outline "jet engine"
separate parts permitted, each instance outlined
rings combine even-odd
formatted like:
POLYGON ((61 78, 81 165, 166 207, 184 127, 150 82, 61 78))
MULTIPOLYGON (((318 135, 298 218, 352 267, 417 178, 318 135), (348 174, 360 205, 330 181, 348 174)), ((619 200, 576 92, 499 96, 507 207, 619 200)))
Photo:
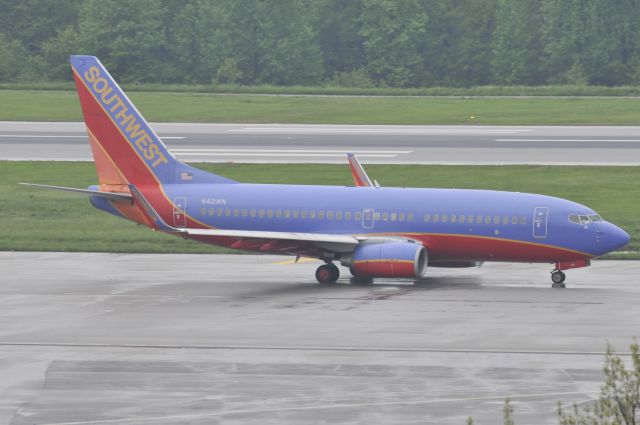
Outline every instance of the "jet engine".
POLYGON ((409 242, 394 242, 390 243, 378 243, 362 244, 357 246, 353 253, 341 258, 341 264, 350 268, 354 276, 369 277, 403 277, 408 278, 419 277, 423 277, 426 272, 428 261, 428 257, 426 248, 420 244, 409 242))

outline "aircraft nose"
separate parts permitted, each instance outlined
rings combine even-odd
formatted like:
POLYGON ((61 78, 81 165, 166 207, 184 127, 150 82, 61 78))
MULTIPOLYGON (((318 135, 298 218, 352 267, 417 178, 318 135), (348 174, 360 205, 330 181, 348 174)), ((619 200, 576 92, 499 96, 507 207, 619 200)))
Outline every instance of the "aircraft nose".
POLYGON ((629 243, 630 239, 630 235, 625 231, 619 227, 615 225, 611 224, 611 228, 607 232, 607 237, 610 241, 610 251, 616 250, 625 246, 629 243))

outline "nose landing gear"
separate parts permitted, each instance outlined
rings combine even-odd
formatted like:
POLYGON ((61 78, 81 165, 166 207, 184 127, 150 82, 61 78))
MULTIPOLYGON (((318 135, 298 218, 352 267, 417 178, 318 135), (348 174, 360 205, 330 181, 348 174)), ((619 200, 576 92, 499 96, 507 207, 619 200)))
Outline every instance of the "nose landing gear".
POLYGON ((565 288, 566 286, 564 282, 566 278, 566 275, 560 270, 556 269, 551 272, 552 288, 565 288))

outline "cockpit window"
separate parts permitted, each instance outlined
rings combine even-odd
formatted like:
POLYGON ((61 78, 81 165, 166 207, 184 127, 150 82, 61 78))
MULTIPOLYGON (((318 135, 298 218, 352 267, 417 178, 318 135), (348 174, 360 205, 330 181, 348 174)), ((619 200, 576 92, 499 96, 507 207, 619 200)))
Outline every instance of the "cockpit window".
POLYGON ((570 214, 569 217, 569 221, 574 223, 583 225, 588 224, 594 222, 602 222, 603 220, 600 215, 594 214, 596 215, 586 215, 570 214))

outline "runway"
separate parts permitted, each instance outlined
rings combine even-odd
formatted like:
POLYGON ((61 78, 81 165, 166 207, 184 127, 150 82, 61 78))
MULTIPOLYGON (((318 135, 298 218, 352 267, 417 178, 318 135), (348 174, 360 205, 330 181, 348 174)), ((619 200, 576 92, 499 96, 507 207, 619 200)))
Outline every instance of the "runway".
POLYGON ((374 286, 352 286, 343 277, 335 287, 314 284, 315 261, 293 264, 288 258, 268 256, 161 255, 68 253, 0 253, 0 408, 0 424, 192 424, 417 423, 462 424, 472 415, 477 423, 501 423, 503 398, 512 398, 517 424, 553 424, 557 400, 583 402, 598 395, 606 340, 625 353, 640 324, 639 262, 596 261, 591 268, 568 271, 567 290, 551 290, 547 265, 487 264, 479 269, 451 270, 430 268, 427 279, 415 281, 378 280, 374 286))
MULTIPOLYGON (((366 163, 441 164, 487 164, 640 165, 640 127, 559 127, 433 126, 365 126, 250 124, 199 124, 157 123, 151 125, 163 139, 171 151, 181 160, 193 162, 345 163, 345 152, 354 152, 366 163)), ((48 123, 0 122, 0 160, 91 160, 91 154, 83 123, 48 123)))

